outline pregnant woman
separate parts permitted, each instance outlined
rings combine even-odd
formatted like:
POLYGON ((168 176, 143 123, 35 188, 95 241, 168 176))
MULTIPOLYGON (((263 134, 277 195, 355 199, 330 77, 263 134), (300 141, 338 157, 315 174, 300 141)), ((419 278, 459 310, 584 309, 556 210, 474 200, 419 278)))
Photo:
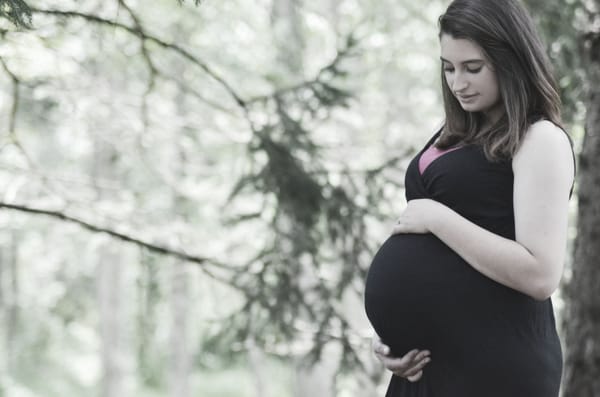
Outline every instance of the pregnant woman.
POLYGON ((557 397, 561 380, 562 356, 550 296, 559 285, 566 251, 568 206, 575 170, 571 141, 561 126, 559 97, 542 44, 526 11, 516 0, 454 0, 439 20, 442 85, 446 119, 443 126, 414 158, 407 169, 405 183, 407 206, 394 228, 373 259, 366 282, 365 293, 366 312, 379 338, 375 346, 381 361, 394 372, 386 396, 457 397, 557 397))

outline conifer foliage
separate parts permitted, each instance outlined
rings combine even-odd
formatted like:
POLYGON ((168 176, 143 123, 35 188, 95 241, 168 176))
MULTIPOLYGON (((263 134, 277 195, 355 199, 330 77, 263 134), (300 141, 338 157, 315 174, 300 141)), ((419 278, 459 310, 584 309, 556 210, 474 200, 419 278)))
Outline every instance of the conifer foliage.
MULTIPOLYGON (((337 164, 333 169, 320 144, 315 141, 313 131, 328 120, 335 110, 350 106, 354 93, 345 86, 350 76, 344 64, 360 53, 360 42, 354 32, 343 38, 330 60, 310 78, 290 86, 276 85, 271 93, 254 96, 242 95, 234 83, 227 79, 210 60, 202 59, 184 46, 152 34, 134 9, 122 0, 117 1, 119 15, 112 19, 88 11, 63 8, 30 9, 20 0, 3 1, 3 15, 18 26, 36 28, 29 24, 32 14, 68 30, 71 23, 87 23, 101 34, 103 29, 121 34, 139 46, 139 53, 126 60, 139 69, 148 69, 146 92, 141 97, 140 119, 140 144, 131 146, 149 157, 142 141, 148 135, 152 94, 161 81, 177 81, 180 101, 186 96, 201 96, 190 86, 184 86, 168 73, 155 53, 174 54, 174 65, 206 77, 229 101, 228 118, 238 113, 250 134, 245 153, 245 170, 231 190, 223 211, 223 226, 235 227, 257 221, 267 225, 268 235, 246 237, 261 241, 261 247, 241 263, 224 263, 203 254, 201 246, 187 249, 153 236, 150 218, 137 224, 147 224, 149 230, 93 216, 95 202, 91 200, 86 211, 75 213, 66 206, 64 210, 46 207, 33 202, 0 200, 0 209, 45 217, 81 227, 95 234, 106 234, 118 241, 139 247, 144 259, 153 254, 173 257, 199 266, 206 275, 238 292, 242 299, 241 307, 210 329, 200 349, 204 353, 212 351, 218 357, 237 354, 249 342, 272 354, 284 357, 303 356, 313 362, 319 359, 325 344, 334 343, 340 346, 342 367, 348 369, 361 365, 357 348, 366 341, 352 328, 341 307, 346 293, 359 297, 372 250, 368 242, 366 218, 385 218, 378 211, 385 165, 374 169, 350 169, 353 164, 337 164), (259 200, 261 209, 253 212, 233 212, 225 209, 248 200, 259 200)), ((28 113, 18 106, 31 103, 31 109, 38 104, 28 89, 28 80, 12 68, 10 59, 2 63, 13 84, 12 143, 24 157, 29 158, 20 142, 20 117, 28 113)), ((105 158, 101 167, 116 167, 110 174, 123 179, 125 194, 138 200, 135 205, 144 206, 144 190, 138 186, 144 177, 136 177, 140 169, 117 170, 125 162, 120 158, 132 156, 122 143, 109 150, 100 144, 105 158)), ((193 228, 195 203, 178 185, 179 180, 164 182, 167 194, 172 194, 183 219, 193 228)), ((169 141, 174 147, 182 146, 179 140, 194 142, 194 156, 203 148, 189 129, 169 141)), ((181 147, 177 159, 181 167, 180 177, 184 180, 190 162, 188 154, 181 147)), ((146 330, 153 321, 146 312, 137 322, 146 330)), ((90 60, 85 71, 101 70, 98 61, 90 60)), ((113 76, 128 72, 125 66, 113 69, 113 76)), ((400 156, 387 161, 387 166, 401 160, 400 156)), ((152 356, 147 350, 141 349, 140 356, 152 356)), ((45 110, 31 113, 32 117, 42 115, 45 110)), ((148 363, 148 371, 154 373, 154 367, 148 363)), ((144 344, 152 344, 146 334, 144 344)), ((153 257, 153 263, 165 263, 153 257)))
POLYGON ((31 10, 27 4, 22 0, 0 0, 0 16, 9 20, 14 23, 14 25, 18 27, 29 28, 31 27, 31 23, 32 15, 31 10))
MULTIPOLYGON (((342 64, 345 59, 356 53, 358 43, 351 35, 332 63, 322 69, 315 79, 254 102, 252 106, 274 109, 272 121, 256 127, 248 153, 250 165, 248 173, 240 179, 231 193, 230 200, 234 200, 244 193, 259 192, 263 198, 265 207, 272 197, 276 202, 276 209, 267 217, 273 232, 272 241, 233 278, 235 286, 243 290, 248 298, 242 310, 229 319, 231 326, 225 327, 219 335, 229 342, 246 339, 250 336, 265 348, 273 337, 292 340, 308 324, 315 324, 315 337, 311 357, 317 359, 324 344, 335 339, 343 344, 345 363, 356 362, 357 358, 347 335, 349 326, 335 306, 352 282, 364 279, 366 263, 360 261, 368 250, 364 219, 369 209, 356 203, 354 197, 361 193, 360 188, 351 184, 340 186, 330 181, 317 144, 313 142, 307 124, 317 122, 338 106, 346 106, 352 95, 334 83, 345 75, 342 64), (319 274, 329 273, 328 278, 319 274)), ((253 214, 243 214, 230 221, 235 223, 266 215, 260 212, 253 214)))

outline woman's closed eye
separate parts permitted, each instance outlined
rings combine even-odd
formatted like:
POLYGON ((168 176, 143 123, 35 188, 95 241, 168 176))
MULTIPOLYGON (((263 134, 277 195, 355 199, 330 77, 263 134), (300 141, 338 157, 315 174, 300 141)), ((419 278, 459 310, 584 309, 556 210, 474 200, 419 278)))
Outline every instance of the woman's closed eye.
MULTIPOLYGON (((480 67, 472 68, 466 68, 466 71, 469 73, 475 74, 479 73, 482 69, 482 66, 478 66, 480 67)), ((449 73, 454 72, 454 68, 446 67, 442 69, 444 70, 442 71, 449 73)))

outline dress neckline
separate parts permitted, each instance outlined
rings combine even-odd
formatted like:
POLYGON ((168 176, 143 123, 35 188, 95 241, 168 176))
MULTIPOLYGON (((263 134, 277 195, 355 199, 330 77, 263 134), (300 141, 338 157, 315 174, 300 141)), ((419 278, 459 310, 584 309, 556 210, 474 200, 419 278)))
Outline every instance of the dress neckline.
POLYGON ((426 174, 433 164, 441 158, 446 156, 453 152, 456 152, 464 148, 469 145, 461 145, 457 147, 452 147, 447 149, 454 149, 437 157, 431 161, 428 165, 423 171, 423 174, 419 170, 419 164, 424 152, 431 148, 439 137, 443 130, 443 126, 434 134, 418 154, 416 158, 416 164, 417 172, 421 178, 426 174))

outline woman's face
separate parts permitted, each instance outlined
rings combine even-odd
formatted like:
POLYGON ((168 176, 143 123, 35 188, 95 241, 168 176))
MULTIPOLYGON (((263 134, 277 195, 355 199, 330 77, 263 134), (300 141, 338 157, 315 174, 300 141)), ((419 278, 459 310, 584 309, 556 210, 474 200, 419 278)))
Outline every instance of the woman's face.
POLYGON ((483 112, 492 123, 497 120, 503 112, 503 106, 501 100, 496 74, 484 56, 480 46, 466 39, 456 39, 448 34, 443 34, 440 41, 441 47, 441 59, 445 76, 449 89, 457 99, 465 111, 472 112, 483 112))

